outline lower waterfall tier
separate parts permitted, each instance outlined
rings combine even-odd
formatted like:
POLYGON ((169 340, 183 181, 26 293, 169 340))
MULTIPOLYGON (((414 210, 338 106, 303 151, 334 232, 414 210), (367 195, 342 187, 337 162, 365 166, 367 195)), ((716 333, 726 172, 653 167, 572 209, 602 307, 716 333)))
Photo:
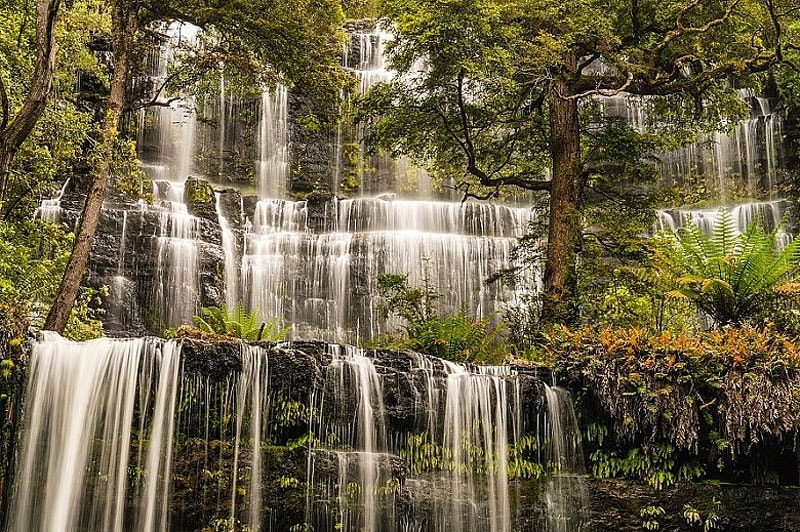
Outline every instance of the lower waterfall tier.
MULTIPOLYGON (((661 509, 658 521, 665 530, 687 529, 686 504, 730 530, 796 531, 800 523, 798 488, 708 483, 680 483, 657 492, 642 482, 592 479, 582 472, 581 436, 568 392, 545 384, 553 378, 547 371, 526 366, 468 367, 408 352, 366 350, 315 342, 250 345, 232 342, 169 341, 149 338, 68 342, 53 334, 32 345, 22 421, 14 468, 4 470, 0 517, 7 531, 93 530, 116 531, 186 530, 359 531, 634 531, 642 529, 642 509, 661 509)), ((22 395, 12 399, 13 410, 23 403, 22 395)))
MULTIPOLYGON (((264 345, 183 343, 152 338, 117 340, 101 339, 82 344, 51 336, 35 345, 31 358, 25 417, 8 530, 190 530, 218 526, 265 530, 452 530, 501 532, 510 529, 518 509, 516 484, 549 470, 577 452, 552 412, 570 408, 567 395, 551 393, 532 369, 505 367, 467 367, 410 353, 371 351, 320 343, 264 345)), ((585 492, 546 489, 548 500, 559 499, 551 512, 554 523, 568 523, 581 517, 571 511, 585 492)))

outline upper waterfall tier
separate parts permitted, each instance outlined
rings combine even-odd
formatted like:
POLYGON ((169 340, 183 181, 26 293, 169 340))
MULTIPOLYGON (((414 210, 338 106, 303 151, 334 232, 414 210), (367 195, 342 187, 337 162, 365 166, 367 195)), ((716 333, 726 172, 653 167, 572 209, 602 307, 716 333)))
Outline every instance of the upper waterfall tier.
POLYGON ((469 202, 439 202, 409 201, 382 197, 338 200, 335 204, 336 231, 346 232, 395 231, 410 230, 437 233, 456 233, 495 237, 518 238, 524 235, 533 218, 531 208, 516 208, 504 205, 469 202))
POLYGON ((230 190, 211 194, 208 203, 187 205, 177 200, 199 194, 197 181, 186 187, 164 182, 155 188, 161 201, 155 206, 106 207, 102 226, 104 246, 92 262, 93 279, 121 289, 112 291, 106 323, 111 330, 153 332, 187 323, 202 306, 227 302, 230 306, 240 301, 251 308, 258 308, 264 320, 279 317, 292 326, 294 338, 367 339, 401 325, 385 318, 377 279, 384 273, 407 275, 411 286, 429 282, 439 293, 437 304, 441 312, 454 313, 463 307, 479 317, 489 317, 524 294, 537 291, 540 283, 537 271, 527 272, 524 282, 514 289, 499 284, 485 285, 487 277, 515 266, 513 252, 518 238, 524 235, 535 216, 530 208, 472 202, 456 203, 397 200, 388 196, 319 202, 245 198, 230 190), (130 284, 138 286, 134 305, 119 298, 130 298, 130 284), (130 321, 140 324, 131 330, 130 321))
MULTIPOLYGON (((704 182, 717 193, 723 196, 732 190, 746 191, 752 194, 763 193, 774 193, 778 182, 782 150, 782 115, 775 108, 773 99, 763 97, 748 89, 739 89, 737 94, 749 107, 749 118, 735 125, 729 134, 718 132, 701 135, 695 142, 672 151, 666 151, 658 154, 657 168, 665 184, 681 186, 699 181, 704 182)), ((624 94, 611 97, 597 98, 607 114, 625 118, 630 125, 642 133, 652 130, 651 99, 624 94)))

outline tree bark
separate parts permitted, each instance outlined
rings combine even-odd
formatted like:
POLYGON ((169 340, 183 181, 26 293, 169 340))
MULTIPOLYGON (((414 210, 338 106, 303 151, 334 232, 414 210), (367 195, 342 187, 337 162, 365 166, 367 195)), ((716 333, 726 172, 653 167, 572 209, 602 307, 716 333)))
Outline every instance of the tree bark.
MULTIPOLYGON (((28 94, 20 110, 7 126, 0 131, 0 205, 6 198, 13 159, 22 144, 28 137, 46 108, 47 99, 51 91, 55 60, 54 27, 61 0, 39 0, 37 7, 36 44, 37 58, 28 94)), ((2 122, 7 122, 9 117, 6 112, 2 122)))
POLYGON ((103 117, 98 134, 97 150, 93 157, 93 178, 87 196, 74 246, 54 302, 46 319, 43 329, 55 331, 62 334, 69 319, 89 257, 100 216, 109 178, 114 145, 119 133, 119 124, 125 100, 125 92, 129 82, 131 44, 138 27, 135 12, 126 12, 122 0, 117 0, 112 8, 112 38, 114 69, 109 99, 106 103, 103 117))
POLYGON ((580 213, 581 189, 580 125, 578 111, 578 99, 567 97, 571 95, 569 83, 561 76, 557 76, 552 85, 549 96, 550 132, 550 148, 552 160, 552 173, 548 235, 548 249, 544 275, 544 291, 541 320, 547 323, 574 323, 578 317, 576 301, 577 284, 576 269, 577 255, 581 239, 581 217, 580 213))

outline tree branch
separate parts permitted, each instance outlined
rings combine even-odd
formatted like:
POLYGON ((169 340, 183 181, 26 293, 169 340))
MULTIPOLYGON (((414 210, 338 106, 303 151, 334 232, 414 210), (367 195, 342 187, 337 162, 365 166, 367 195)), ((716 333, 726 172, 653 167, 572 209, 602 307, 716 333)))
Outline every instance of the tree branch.
POLYGON ((9 103, 7 91, 5 83, 2 74, 0 74, 0 109, 2 113, 2 121, 0 121, 0 132, 6 129, 8 124, 9 118, 9 103))
POLYGON ((655 70, 656 63, 666 49, 674 40, 679 39, 687 35, 704 33, 715 27, 728 21, 734 10, 738 5, 741 0, 733 0, 727 7, 722 16, 711 20, 701 26, 685 26, 683 20, 686 15, 700 4, 701 0, 694 0, 678 13, 676 20, 675 29, 668 32, 663 39, 654 49, 650 57, 649 65, 651 70, 655 70))
POLYGON ((634 76, 632 72, 628 71, 626 81, 620 86, 614 89, 604 89, 600 88, 592 89, 579 93, 567 96, 558 94, 563 99, 578 99, 593 95, 597 95, 607 97, 611 97, 616 96, 626 91, 632 84, 634 80, 634 76))

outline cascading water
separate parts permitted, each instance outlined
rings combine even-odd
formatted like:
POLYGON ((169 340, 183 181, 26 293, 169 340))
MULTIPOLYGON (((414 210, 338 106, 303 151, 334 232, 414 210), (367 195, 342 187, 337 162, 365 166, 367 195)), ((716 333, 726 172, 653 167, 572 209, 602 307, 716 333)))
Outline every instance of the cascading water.
MULTIPOLYGON (((430 177, 426 171, 412 163, 410 159, 403 157, 394 160, 382 153, 369 155, 363 142, 367 132, 363 125, 357 125, 356 137, 359 141, 358 147, 357 178, 359 191, 363 194, 380 193, 390 189, 399 190, 420 198, 431 198, 433 193, 430 177), (392 184, 387 189, 387 182, 392 184)), ((363 95, 375 84, 392 80, 395 74, 386 64, 384 52, 386 45, 392 38, 391 34, 377 26, 372 28, 356 31, 352 36, 350 46, 346 46, 343 52, 343 67, 353 73, 359 83, 359 94, 363 95)), ((341 159, 343 150, 341 135, 337 133, 335 181, 334 190, 338 192, 341 159)))
MULTIPOLYGON (((315 337, 330 340, 364 340, 398 325, 384 320, 376 278, 383 273, 408 274, 410 283, 418 284, 427 278, 440 292, 441 311, 455 313, 463 306, 480 317, 489 316, 519 295, 511 290, 482 283, 488 276, 512 265, 512 248, 533 218, 530 209, 500 205, 430 201, 429 186, 416 178, 416 190, 403 192, 420 200, 397 199, 393 193, 371 198, 294 201, 285 198, 290 186, 291 112, 296 102, 282 85, 264 92, 259 101, 238 100, 221 77, 219 97, 193 102, 185 98, 151 110, 138 121, 140 158, 143 168, 154 181, 155 205, 130 211, 129 223, 135 220, 137 246, 141 235, 151 235, 155 260, 129 252, 118 261, 125 271, 105 272, 115 295, 106 320, 109 329, 125 329, 127 319, 121 284, 122 277, 149 288, 146 297, 136 293, 140 329, 157 332, 188 322, 201 306, 225 303, 230 307, 241 301, 250 309, 257 308, 263 320, 279 318, 292 325, 293 338, 315 337), (200 173, 215 185, 211 207, 193 208, 197 195, 183 183, 193 173, 200 173), (255 183, 236 182, 234 167, 246 168, 255 183), (215 209, 218 227, 209 228, 206 221, 215 209), (244 195, 253 187, 257 196, 244 195), (224 284, 212 285, 222 275, 224 284), (240 212, 234 212, 233 205, 241 204, 240 212)), ((392 76, 383 62, 383 47, 389 36, 378 29, 356 32, 344 60, 365 89, 392 76)), ((196 28, 174 25, 165 28, 165 45, 149 59, 151 84, 159 88, 180 56, 180 49, 196 41, 196 28)), ((409 173, 420 173, 398 160, 387 167, 366 190, 407 189, 409 173)), ((535 291, 540 283, 533 274, 526 286, 535 291)), ((120 250, 124 253, 123 237, 119 234, 120 250)))
POLYGON ((59 223, 61 220, 62 209, 61 205, 61 201, 64 195, 70 180, 67 178, 55 197, 51 199, 46 199, 42 200, 41 204, 37 211, 37 216, 43 220, 53 223, 59 223))
POLYGON ((222 236, 222 243, 224 255, 225 275, 225 285, 226 307, 233 310, 238 302, 237 298, 239 291, 239 267, 237 261, 236 238, 227 219, 223 213, 220 202, 221 195, 218 191, 215 195, 215 207, 220 225, 222 236))
MULTIPOLYGON (((419 284, 426 278, 441 291, 438 303, 442 311, 455 312, 463 305, 479 316, 488 316, 515 297, 515 292, 483 284, 483 280, 499 269, 511 265, 514 243, 525 231, 532 218, 530 209, 478 203, 458 203, 407 201, 383 197, 334 201, 323 227, 312 232, 306 202, 267 200, 258 202, 250 230, 246 232, 242 268, 243 299, 267 317, 282 316, 307 334, 312 333, 327 339, 368 338, 382 332, 377 279, 382 272, 407 273, 410 283, 419 284)), ((536 288, 539 281, 532 276, 526 286, 536 288)))
POLYGON ((264 198, 277 198, 284 197, 288 190, 289 160, 288 115, 288 92, 285 86, 278 86, 274 89, 263 91, 261 102, 261 113, 259 127, 259 158, 256 163, 259 197, 264 198))
POLYGON ((545 394, 547 402, 547 412, 546 433, 548 437, 547 470, 549 474, 544 492, 545 505, 549 532, 572 532, 579 531, 585 526, 587 510, 589 506, 588 492, 581 475, 585 473, 580 433, 571 398, 565 389, 545 385, 545 394))
POLYGON ((758 220, 767 232, 777 229, 776 238, 778 245, 781 249, 793 239, 793 235, 788 231, 786 215, 790 204, 787 200, 774 200, 766 202, 754 202, 712 209, 675 209, 657 210, 656 230, 669 230, 675 232, 690 221, 708 235, 712 234, 719 219, 721 209, 727 209, 733 218, 735 229, 738 233, 744 233, 751 223, 758 220))
MULTIPOLYGON (((288 530, 311 526, 315 530, 388 531, 400 530, 498 532, 518 529, 515 518, 523 510, 509 493, 518 473, 512 474, 510 455, 520 460, 520 441, 550 441, 548 464, 563 464, 553 472, 565 477, 570 452, 574 426, 558 424, 574 419, 561 392, 548 389, 533 375, 506 367, 469 367, 409 353, 367 352, 351 347, 306 343, 264 347, 234 344, 179 343, 151 338, 73 343, 53 335, 41 339, 33 349, 15 492, 7 530, 137 530, 195 529, 211 526, 239 526, 254 530, 288 530), (305 502, 292 508, 289 493, 305 493, 305 502)), ((561 485, 560 497, 575 502, 575 494, 561 485)), ((536 451, 523 457, 532 464, 543 459, 536 451)), ((554 522, 566 522, 561 506, 554 522)))
MULTIPOLYGON (((166 206, 159 215, 159 233, 157 239, 157 269, 156 300, 160 306, 160 317, 164 326, 176 327, 182 324, 189 323, 198 310, 199 291, 198 272, 197 219, 189 214, 186 206, 183 202, 174 200, 164 202, 166 206)), ((183 187, 168 182, 169 197, 183 197, 183 187)))
MULTIPOLYGON (((674 151, 659 154, 658 170, 664 183, 681 186, 705 177, 708 186, 724 195, 731 186, 753 194, 763 190, 771 194, 775 189, 780 152, 778 139, 782 137, 782 126, 781 115, 773 107, 770 99, 759 96, 749 89, 740 89, 737 94, 750 106, 750 117, 734 127, 730 135, 720 132, 702 135, 697 141, 674 151)), ((650 100, 642 97, 621 94, 613 97, 599 98, 600 103, 609 115, 625 117, 629 124, 640 132, 646 132, 649 126, 648 108, 650 100)))
POLYGON ((145 338, 122 341, 99 340, 82 344, 49 337, 35 345, 31 360, 22 448, 18 461, 17 480, 9 530, 163 530, 167 528, 167 506, 173 430, 172 423, 178 372, 179 350, 178 345, 145 338), (134 496, 139 512, 126 509, 130 468, 138 473, 134 496), (129 463, 132 443, 140 449, 139 458, 135 464, 129 463), (132 430, 139 425, 138 441, 132 430))

